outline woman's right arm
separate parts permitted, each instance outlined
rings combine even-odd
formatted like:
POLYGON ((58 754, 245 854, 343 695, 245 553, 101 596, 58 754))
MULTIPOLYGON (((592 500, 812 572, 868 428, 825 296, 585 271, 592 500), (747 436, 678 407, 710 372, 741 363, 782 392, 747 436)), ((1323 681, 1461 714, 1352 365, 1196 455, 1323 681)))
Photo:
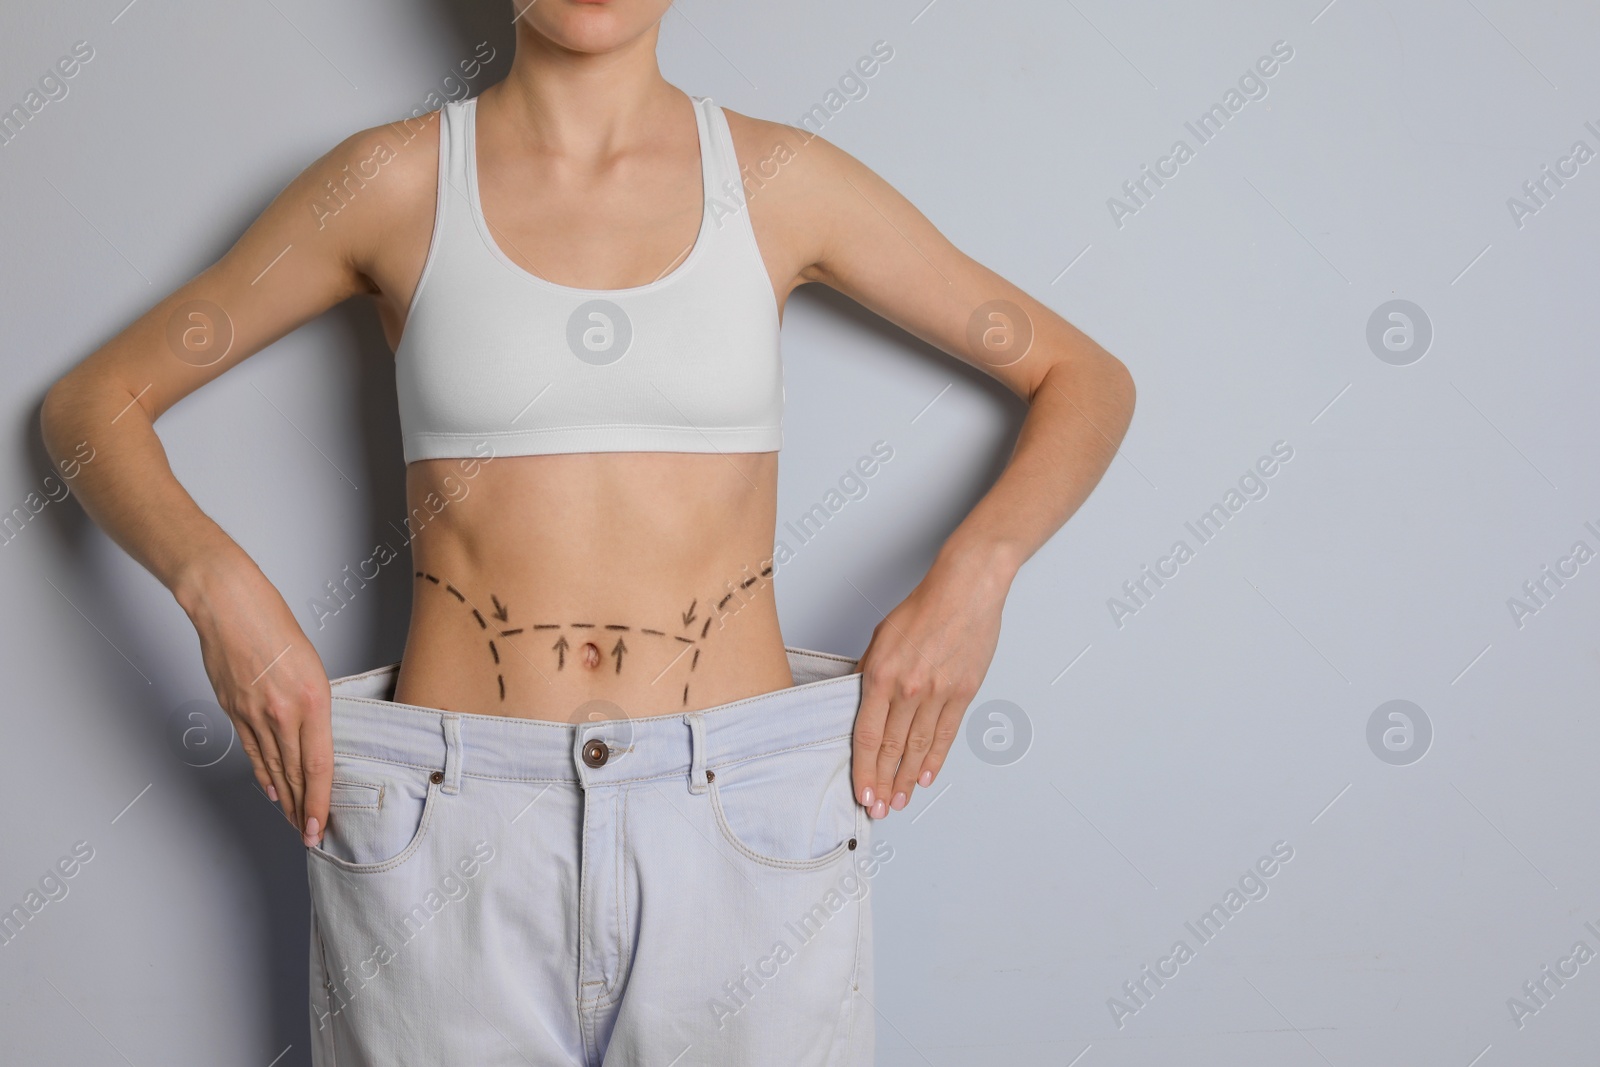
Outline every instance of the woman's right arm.
POLYGON ((350 174, 371 174, 379 144, 394 145, 393 126, 355 134, 310 166, 279 194, 220 260, 157 304, 56 382, 46 395, 41 415, 43 439, 54 462, 78 466, 71 482, 84 509, 109 536, 171 591, 196 628, 205 668, 220 704, 232 719, 261 788, 278 804, 310 844, 326 826, 332 767, 329 683, 321 660, 282 597, 247 554, 202 510, 174 477, 153 424, 172 405, 262 348, 354 294, 376 291, 370 267, 384 234, 384 220, 411 196, 421 161, 386 167, 364 182, 350 174), (342 188, 344 202, 334 198, 330 188, 342 188))

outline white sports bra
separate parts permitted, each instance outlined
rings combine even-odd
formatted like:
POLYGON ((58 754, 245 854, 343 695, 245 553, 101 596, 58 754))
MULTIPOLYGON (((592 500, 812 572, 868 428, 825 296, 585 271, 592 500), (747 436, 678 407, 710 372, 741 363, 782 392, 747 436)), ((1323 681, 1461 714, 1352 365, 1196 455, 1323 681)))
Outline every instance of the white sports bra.
POLYGON ((467 457, 485 440, 495 456, 614 451, 754 452, 779 451, 784 397, 776 300, 751 226, 727 117, 709 97, 694 97, 705 207, 696 243, 677 268, 650 284, 600 291, 554 284, 517 266, 497 245, 482 214, 477 183, 474 98, 448 103, 441 109, 438 195, 431 243, 396 354, 397 388, 404 460, 467 457))

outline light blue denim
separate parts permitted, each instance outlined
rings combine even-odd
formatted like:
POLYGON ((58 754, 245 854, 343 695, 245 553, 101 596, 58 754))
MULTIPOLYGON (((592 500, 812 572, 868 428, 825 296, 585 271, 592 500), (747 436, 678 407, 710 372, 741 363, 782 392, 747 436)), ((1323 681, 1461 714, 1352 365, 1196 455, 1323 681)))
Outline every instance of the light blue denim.
POLYGON ((310 1014, 316 1067, 550 1067, 567 1063, 585 1067, 864 1067, 873 1061, 870 881, 893 854, 853 796, 850 773, 851 733, 861 694, 855 660, 789 648, 794 687, 696 712, 566 723, 452 713, 391 702, 397 665, 333 681, 334 795, 324 842, 307 853, 312 910, 310 1014))

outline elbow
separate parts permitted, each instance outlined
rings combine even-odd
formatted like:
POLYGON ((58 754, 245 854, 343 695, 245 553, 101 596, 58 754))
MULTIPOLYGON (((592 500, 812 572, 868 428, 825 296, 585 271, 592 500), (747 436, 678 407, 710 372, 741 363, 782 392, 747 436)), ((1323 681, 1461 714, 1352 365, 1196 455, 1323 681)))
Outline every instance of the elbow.
POLYGON ((41 435, 48 450, 53 452, 52 442, 60 435, 63 426, 67 420, 71 405, 69 397, 70 389, 70 374, 59 379, 46 390, 40 410, 40 427, 41 435))
POLYGON ((69 481, 77 476, 83 466, 95 458, 97 447, 84 428, 89 425, 82 400, 82 384, 74 374, 69 372, 47 390, 40 409, 40 429, 46 451, 58 471, 69 481))
POLYGON ((1131 420, 1136 402, 1136 386, 1131 372, 1125 364, 1115 356, 1096 346, 1095 351, 1085 358, 1074 360, 1062 360, 1051 366, 1039 380, 1028 397, 1030 404, 1052 374, 1059 375, 1058 384, 1064 387, 1070 382, 1070 391, 1081 394, 1086 390, 1096 398, 1096 407, 1105 412, 1114 412, 1121 415, 1124 428, 1131 420))
POLYGON ((75 370, 64 375, 47 389, 40 408, 40 432, 47 452, 53 460, 60 461, 82 451, 86 444, 86 435, 83 430, 86 423, 85 383, 75 370))
POLYGON ((1120 419, 1120 432, 1118 436, 1119 445, 1131 425, 1136 404, 1136 386, 1130 370, 1119 360, 1114 357, 1109 357, 1114 365, 1112 377, 1114 381, 1114 394, 1120 419))
POLYGON ((1136 404, 1136 385, 1130 370, 1122 361, 1108 354, 1107 357, 1111 364, 1109 376, 1112 380, 1112 387, 1127 421, 1131 422, 1132 415, 1136 404))
POLYGON ((1121 360, 1103 349, 1098 349, 1093 360, 1093 377, 1107 410, 1116 412, 1122 416, 1124 429, 1131 420, 1136 401, 1136 386, 1131 371, 1121 360))

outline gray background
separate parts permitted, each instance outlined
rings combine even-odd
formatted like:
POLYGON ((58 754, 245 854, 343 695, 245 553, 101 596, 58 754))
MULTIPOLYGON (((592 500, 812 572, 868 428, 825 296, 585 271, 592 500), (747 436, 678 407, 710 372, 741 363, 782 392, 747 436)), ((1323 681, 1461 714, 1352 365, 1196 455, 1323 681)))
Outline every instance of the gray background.
MULTIPOLYGON (((1600 161, 1589 163, 1519 228, 1506 201, 1600 123, 1599 18, 1591 4, 1500 0, 1166 4, 683 0, 666 16, 660 57, 669 80, 739 111, 793 123, 882 39, 895 56, 823 130, 898 187, 961 247, 1061 312, 1130 365, 1140 404, 1122 451, 1088 505, 1023 570, 1008 603, 1000 649, 978 701, 1011 700, 1028 716, 1033 742, 985 763, 963 738, 940 784, 883 827, 896 855, 876 879, 880 1064, 1579 1064, 1600 1031, 1600 961, 1589 962, 1519 1029, 1506 1002, 1581 940, 1600 951, 1600 864, 1595 855, 1599 562, 1590 562, 1519 628, 1506 601, 1600 524, 1592 287, 1600 161), (1108 203, 1281 39, 1295 57, 1133 217, 1116 226, 1108 203), (1118 627, 1106 602, 1160 557, 1280 439, 1295 456, 1135 614, 1118 627), (1379 360, 1365 338, 1373 310, 1397 297, 1421 306, 1436 335, 1424 358, 1403 367, 1379 360), (1390 699, 1415 701, 1434 729, 1425 759, 1396 767, 1368 748, 1368 718, 1390 699), (1209 945, 1185 930, 1280 840, 1295 853, 1209 945), (1106 1002, 1182 937, 1196 955, 1119 1028, 1106 1002)), ((210 697, 191 628, 170 597, 67 504, 53 504, 0 549, 5 635, 0 904, 9 909, 79 839, 95 857, 0 955, 0 1022, 8 1064, 306 1064, 306 910, 301 848, 250 782, 237 746, 215 767, 191 768, 175 755, 173 708, 210 697)), ((0 155, 6 510, 21 503, 51 469, 37 439, 37 404, 53 378, 219 254, 293 174, 349 132, 408 114, 486 39, 500 55, 472 92, 503 75, 512 46, 505 4, 289 0, 239 6, 153 0, 27 6, 6 0, 0 25, 0 105, 8 107, 81 38, 97 55, 0 155)), ((805 511, 879 438, 895 457, 779 576, 779 601, 789 643, 855 655, 1006 458, 1022 411, 1001 389, 837 296, 812 286, 792 298, 784 334, 788 407, 779 517, 805 511)), ((399 656, 410 583, 396 566, 319 631, 306 602, 404 512, 390 359, 370 310, 352 305, 326 314, 171 411, 158 426, 180 479, 285 592, 335 676, 399 656)))

